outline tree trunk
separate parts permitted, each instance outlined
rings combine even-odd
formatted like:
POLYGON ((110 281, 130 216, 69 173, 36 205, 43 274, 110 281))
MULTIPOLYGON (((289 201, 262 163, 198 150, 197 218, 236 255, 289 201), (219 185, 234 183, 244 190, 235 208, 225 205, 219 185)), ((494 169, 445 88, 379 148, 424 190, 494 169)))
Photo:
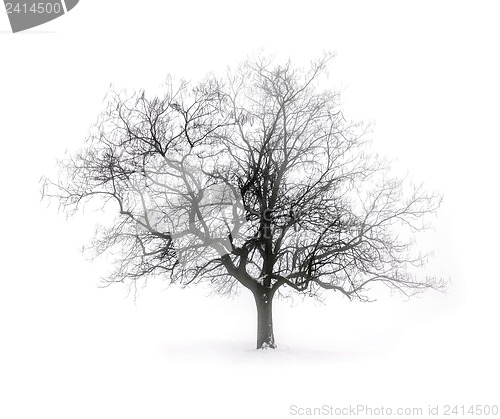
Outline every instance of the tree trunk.
POLYGON ((258 319, 257 326, 257 349, 261 349, 276 348, 276 346, 273 331, 272 308, 272 296, 270 296, 266 293, 262 293, 256 292, 254 295, 256 303, 258 319))

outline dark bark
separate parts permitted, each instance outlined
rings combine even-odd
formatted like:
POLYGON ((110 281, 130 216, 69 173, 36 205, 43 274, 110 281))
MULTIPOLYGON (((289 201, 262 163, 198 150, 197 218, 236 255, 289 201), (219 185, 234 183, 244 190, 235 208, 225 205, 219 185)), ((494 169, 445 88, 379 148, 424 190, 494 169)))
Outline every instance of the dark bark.
POLYGON ((255 292, 254 295, 256 303, 258 320, 257 323, 257 349, 263 349, 270 348, 275 349, 276 345, 273 330, 272 307, 272 295, 267 292, 255 292))

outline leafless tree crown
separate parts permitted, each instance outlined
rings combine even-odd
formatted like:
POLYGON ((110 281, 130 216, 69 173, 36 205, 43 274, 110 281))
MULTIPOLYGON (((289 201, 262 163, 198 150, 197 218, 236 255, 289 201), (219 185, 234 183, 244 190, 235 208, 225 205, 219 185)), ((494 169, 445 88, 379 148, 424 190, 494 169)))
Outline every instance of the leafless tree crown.
POLYGON ((164 95, 150 97, 143 90, 132 94, 111 93, 105 109, 82 150, 61 162, 59 180, 44 180, 44 195, 56 198, 68 213, 74 213, 89 200, 100 199, 103 204, 119 211, 115 224, 98 230, 91 247, 98 255, 113 248, 119 249, 115 269, 107 282, 128 281, 133 284, 140 278, 158 274, 184 285, 204 280, 211 282, 217 293, 232 293, 238 285, 270 296, 298 292, 318 296, 323 289, 337 290, 350 298, 366 299, 367 285, 378 282, 408 293, 440 285, 434 278, 417 279, 412 273, 411 266, 421 266, 427 257, 413 252, 413 234, 427 228, 426 216, 435 212, 440 202, 439 196, 390 176, 388 164, 367 152, 363 125, 346 121, 340 109, 339 96, 335 91, 320 89, 318 84, 331 57, 327 55, 304 70, 287 63, 279 65, 266 58, 249 60, 220 78, 211 75, 197 85, 168 80, 164 95))

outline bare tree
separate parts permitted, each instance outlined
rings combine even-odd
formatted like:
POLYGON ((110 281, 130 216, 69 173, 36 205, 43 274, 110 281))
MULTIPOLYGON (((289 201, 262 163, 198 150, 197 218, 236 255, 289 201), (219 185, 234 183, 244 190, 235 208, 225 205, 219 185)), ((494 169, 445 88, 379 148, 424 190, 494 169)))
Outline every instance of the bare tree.
POLYGON ((98 230, 91 247, 99 255, 113 248, 119 249, 115 270, 106 281, 136 284, 138 279, 158 275, 185 286, 202 281, 210 282, 217 294, 232 294, 240 285, 251 291, 255 299, 258 317, 257 348, 275 347, 272 316, 272 299, 298 293, 320 297, 323 290, 338 291, 350 299, 370 300, 366 295, 370 284, 381 283, 408 294, 441 284, 433 278, 418 279, 411 268, 423 265, 427 256, 413 252, 414 233, 427 229, 426 215, 434 213, 440 204, 440 196, 390 176, 388 163, 367 152, 363 124, 347 123, 339 107, 339 95, 335 91, 320 89, 319 85, 332 55, 327 55, 305 70, 293 67, 290 62, 280 65, 267 58, 249 60, 220 78, 211 75, 196 86, 168 79, 165 94, 148 97, 144 91, 129 94, 112 92, 105 108, 82 150, 60 163, 60 176, 56 182, 44 179, 43 195, 56 198, 70 215, 91 199, 118 210, 115 224, 98 230))

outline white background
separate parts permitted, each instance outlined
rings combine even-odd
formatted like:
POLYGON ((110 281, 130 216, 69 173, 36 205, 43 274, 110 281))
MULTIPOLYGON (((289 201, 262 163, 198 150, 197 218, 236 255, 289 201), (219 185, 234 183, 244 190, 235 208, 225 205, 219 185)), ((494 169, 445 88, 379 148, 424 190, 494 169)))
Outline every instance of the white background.
POLYGON ((111 1, 84 0, 67 15, 25 33, 11 34, 6 13, 0 14, 1 251, 0 326, 0 418, 290 418, 290 405, 306 406, 365 404, 375 407, 425 407, 438 404, 500 404, 498 302, 499 297, 498 158, 500 101, 499 12, 498 2, 304 1, 111 1), (374 148, 396 160, 395 167, 445 194, 445 198, 431 242, 436 256, 428 269, 453 281, 447 295, 430 292, 408 303, 397 297, 369 304, 351 303, 334 294, 325 305, 276 303, 275 332, 280 348, 276 351, 254 351, 255 315, 252 298, 243 292, 234 300, 206 296, 207 289, 178 290, 158 281, 149 283, 135 303, 120 286, 100 290, 97 285, 107 269, 106 261, 89 264, 79 250, 89 240, 99 214, 88 213, 69 219, 40 199, 40 175, 54 173, 55 159, 78 147, 102 108, 104 96, 111 82, 118 88, 157 88, 169 72, 193 80, 209 71, 220 71, 262 48, 301 65, 329 50, 338 53, 330 69, 331 86, 342 88, 345 113, 350 118, 377 122, 372 135, 374 148))

